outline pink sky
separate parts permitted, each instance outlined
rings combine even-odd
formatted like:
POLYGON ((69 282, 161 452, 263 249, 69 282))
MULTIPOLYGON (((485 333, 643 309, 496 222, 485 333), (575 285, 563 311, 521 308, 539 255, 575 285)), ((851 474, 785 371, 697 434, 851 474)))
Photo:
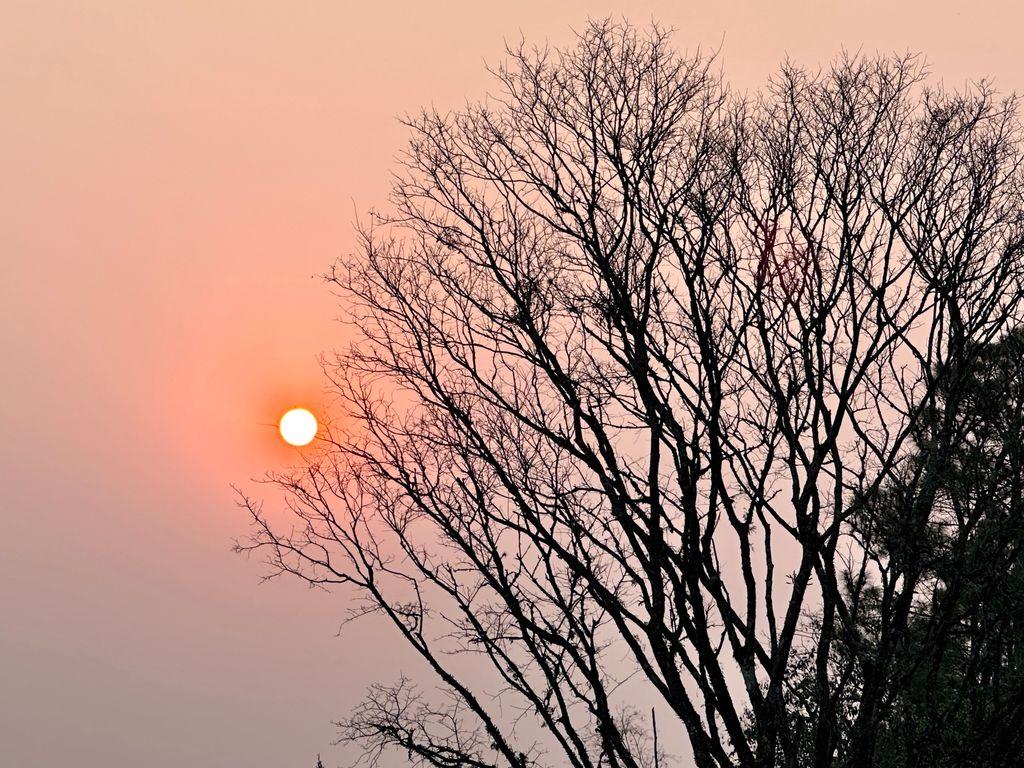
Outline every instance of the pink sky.
POLYGON ((814 66, 842 49, 925 52, 936 78, 953 85, 988 75, 1003 92, 1024 87, 1019 45, 1024 12, 1017 3, 989 4, 848 2, 602 3, 540 2, 151 2, 6 0, 0 9, 0 224, 3 441, 0 492, 0 758, 3 765, 100 767, 312 766, 319 750, 330 766, 342 760, 330 722, 356 703, 367 683, 399 672, 397 645, 368 623, 334 637, 345 602, 289 582, 258 586, 259 567, 229 553, 232 540, 247 529, 229 487, 290 460, 271 423, 292 403, 322 404, 318 354, 344 343, 334 298, 313 276, 353 246, 353 214, 380 203, 404 135, 394 116, 422 105, 456 106, 488 87, 482 63, 500 61, 504 39, 566 41, 570 26, 608 13, 675 26, 678 48, 721 47, 726 76, 739 89, 756 89, 783 56, 814 66))

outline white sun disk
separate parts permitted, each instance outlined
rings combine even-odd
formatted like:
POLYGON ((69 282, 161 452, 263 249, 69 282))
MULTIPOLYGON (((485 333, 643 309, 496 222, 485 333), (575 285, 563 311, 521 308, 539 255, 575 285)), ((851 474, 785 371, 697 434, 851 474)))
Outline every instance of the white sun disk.
POLYGON ((279 430, 283 439, 291 445, 301 447, 309 444, 316 436, 318 429, 318 424, 314 415, 308 410, 304 408, 295 408, 286 412, 281 418, 279 424, 279 430))

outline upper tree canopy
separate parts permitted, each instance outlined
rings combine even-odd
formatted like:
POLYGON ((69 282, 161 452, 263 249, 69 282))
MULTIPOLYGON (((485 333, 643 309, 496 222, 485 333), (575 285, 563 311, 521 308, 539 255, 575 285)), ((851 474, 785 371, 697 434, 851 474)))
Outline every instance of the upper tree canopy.
POLYGON ((878 761, 892 702, 907 689, 906 660, 919 636, 915 615, 941 591, 925 541, 934 531, 954 447, 962 444, 964 422, 947 414, 949 398, 978 399, 977 380, 966 376, 1022 317, 1022 176, 1015 100, 998 98, 984 84, 960 93, 925 87, 917 58, 845 57, 816 74, 786 64, 755 97, 732 94, 707 57, 679 55, 662 30, 595 22, 566 50, 514 48, 487 101, 452 113, 425 112, 408 120, 411 139, 393 188, 392 205, 364 230, 361 250, 332 272, 359 338, 327 368, 345 409, 333 446, 296 475, 278 478, 291 497, 284 517, 250 502, 256 533, 241 549, 263 549, 272 567, 322 585, 347 584, 363 611, 382 613, 432 670, 433 679, 377 686, 344 725, 343 737, 362 741, 370 761, 394 746, 410 764, 442 766, 668 766, 670 751, 699 766, 868 765, 878 761), (904 547, 880 546, 866 518, 884 493, 904 547))

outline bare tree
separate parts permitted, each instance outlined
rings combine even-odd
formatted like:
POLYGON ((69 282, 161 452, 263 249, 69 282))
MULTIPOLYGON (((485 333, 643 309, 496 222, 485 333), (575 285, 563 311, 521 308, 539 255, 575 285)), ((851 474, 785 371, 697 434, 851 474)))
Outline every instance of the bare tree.
POLYGON ((878 725, 892 693, 915 605, 929 593, 928 568, 910 551, 925 532, 957 424, 933 423, 952 376, 1021 321, 1024 223, 1016 104, 981 84, 959 93, 927 88, 916 57, 848 57, 815 74, 786 64, 755 99, 731 94, 708 56, 675 53, 664 30, 600 22, 589 25, 566 51, 517 47, 495 75, 498 93, 457 113, 425 112, 406 121, 412 137, 387 210, 362 231, 361 250, 332 271, 359 339, 327 367, 345 410, 325 450, 299 472, 276 478, 290 502, 280 515, 246 499, 256 530, 238 549, 264 551, 274 575, 288 573, 320 586, 347 585, 361 601, 355 613, 382 613, 435 674, 433 683, 381 685, 343 724, 342 737, 361 741, 370 764, 395 747, 414 765, 650 768, 669 764, 657 741, 682 733, 697 766, 871 765, 878 725), (897 563, 864 539, 864 502, 899 480, 907 553, 897 563), (803 658, 816 696, 816 721, 797 726, 801 696, 790 673, 803 658), (879 636, 863 644, 865 602, 884 601, 879 636), (837 666, 834 644, 840 629, 851 660, 837 666), (638 701, 660 713, 656 734, 638 701))

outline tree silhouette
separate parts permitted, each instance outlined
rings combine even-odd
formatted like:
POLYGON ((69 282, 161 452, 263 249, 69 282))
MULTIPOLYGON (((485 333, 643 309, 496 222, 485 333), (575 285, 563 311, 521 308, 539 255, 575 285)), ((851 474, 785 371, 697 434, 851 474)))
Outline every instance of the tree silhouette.
MULTIPOLYGON (((1022 319, 1022 178, 1015 103, 980 85, 960 93, 925 88, 917 59, 845 57, 816 75, 786 64, 755 99, 731 94, 707 57, 676 54, 665 31, 601 22, 589 25, 568 50, 515 48, 495 74, 497 93, 456 113, 424 112, 406 121, 412 137, 387 210, 362 229, 361 248, 328 276, 342 294, 357 340, 326 366, 344 411, 324 450, 295 473, 274 477, 289 499, 280 513, 245 497, 255 530, 237 549, 264 552, 272 576, 291 573, 318 587, 347 586, 355 615, 381 614, 426 664, 434 679, 378 684, 342 724, 342 738, 360 742, 370 765, 394 748, 413 766, 646 768, 670 764, 665 744, 679 738, 696 766, 871 765, 888 745, 893 701, 911 701, 919 672, 906 665, 922 633, 949 634, 947 613, 921 624, 918 607, 951 587, 936 558, 935 510, 949 506, 950 462, 965 433, 959 415, 976 406, 966 388, 987 353, 1022 319)), ((944 599, 961 627, 969 596, 944 599)), ((943 650, 921 669, 964 663, 943 650)))
MULTIPOLYGON (((895 585, 911 562, 922 571, 921 583, 902 643, 888 672, 893 679, 885 707, 870 720, 877 741, 876 764, 884 766, 1015 766, 1024 763, 1024 534, 1024 451, 1024 329, 1018 329, 996 343, 978 349, 969 366, 944 379, 931 417, 921 420, 916 443, 927 447, 934 429, 951 429, 954 439, 940 461, 935 497, 922 521, 911 503, 927 457, 923 450, 909 457, 904 471, 870 498, 860 499, 853 521, 860 544, 873 561, 879 581, 860 606, 856 634, 838 634, 830 678, 848 680, 847 702, 857 703, 892 630, 890 609, 895 585)), ((821 708, 811 666, 798 654, 790 671, 805 706, 793 709, 794 729, 806 733, 821 708)), ((859 725, 855 710, 849 710, 840 730, 841 751, 851 747, 859 725)))

